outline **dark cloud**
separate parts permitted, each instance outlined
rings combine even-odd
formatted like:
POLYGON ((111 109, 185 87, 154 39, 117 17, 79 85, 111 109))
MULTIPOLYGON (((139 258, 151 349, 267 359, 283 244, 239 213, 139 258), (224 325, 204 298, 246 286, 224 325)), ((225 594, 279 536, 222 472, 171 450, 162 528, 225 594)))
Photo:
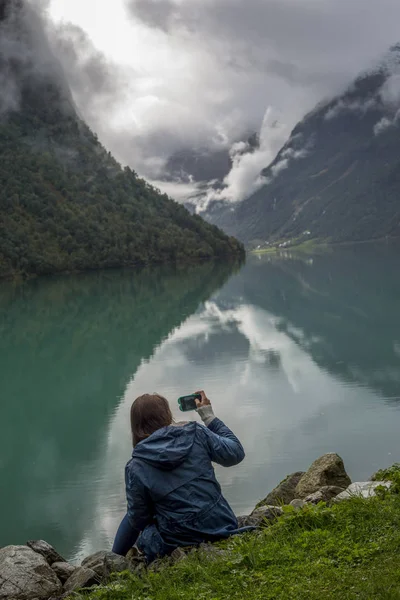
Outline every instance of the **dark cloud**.
POLYGON ((166 32, 170 30, 178 13, 176 6, 172 0, 135 0, 130 2, 130 10, 134 12, 145 24, 151 27, 156 27, 166 32))
POLYGON ((381 53, 398 37, 398 20, 400 16, 400 5, 397 0, 268 0, 167 0, 129 0, 128 5, 131 15, 148 26, 156 28, 209 48, 217 60, 249 65, 258 70, 279 75, 297 85, 301 82, 326 87, 330 77, 334 85, 347 80, 381 53))

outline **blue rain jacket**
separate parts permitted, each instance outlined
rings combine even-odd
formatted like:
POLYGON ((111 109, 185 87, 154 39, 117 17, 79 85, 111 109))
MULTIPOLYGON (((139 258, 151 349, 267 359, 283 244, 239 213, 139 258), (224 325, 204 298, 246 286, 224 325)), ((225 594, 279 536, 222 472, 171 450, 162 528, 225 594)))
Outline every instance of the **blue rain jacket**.
POLYGON ((197 545, 203 542, 220 540, 239 532, 237 519, 221 492, 221 488, 215 476, 212 462, 228 467, 236 465, 244 459, 245 454, 241 443, 229 428, 216 417, 208 427, 193 422, 180 426, 171 426, 160 429, 134 448, 131 460, 127 464, 125 474, 129 523, 137 535, 142 532, 138 545, 150 557, 166 554, 179 546, 197 545))

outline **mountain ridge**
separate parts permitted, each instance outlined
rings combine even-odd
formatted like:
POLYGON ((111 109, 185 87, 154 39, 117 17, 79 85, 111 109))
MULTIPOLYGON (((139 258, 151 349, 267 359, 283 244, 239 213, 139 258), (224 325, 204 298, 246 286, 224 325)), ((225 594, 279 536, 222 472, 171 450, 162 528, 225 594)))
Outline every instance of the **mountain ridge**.
POLYGON ((243 257, 244 250, 240 243, 197 216, 192 216, 185 208, 158 191, 127 167, 123 169, 101 145, 96 136, 77 114, 68 85, 61 69, 50 50, 40 18, 30 5, 18 0, 0 0, 0 79, 4 84, 0 92, 0 277, 12 277, 17 274, 36 275, 58 272, 223 258, 243 257))
POLYGON ((360 241, 400 236, 400 203, 396 200, 400 188, 400 142, 398 125, 400 116, 400 44, 393 46, 381 62, 367 72, 360 75, 340 96, 321 102, 295 126, 289 138, 271 163, 261 173, 265 184, 246 199, 236 203, 218 201, 209 204, 203 216, 232 235, 236 235, 249 246, 303 238, 305 233, 315 239, 336 242, 360 241))

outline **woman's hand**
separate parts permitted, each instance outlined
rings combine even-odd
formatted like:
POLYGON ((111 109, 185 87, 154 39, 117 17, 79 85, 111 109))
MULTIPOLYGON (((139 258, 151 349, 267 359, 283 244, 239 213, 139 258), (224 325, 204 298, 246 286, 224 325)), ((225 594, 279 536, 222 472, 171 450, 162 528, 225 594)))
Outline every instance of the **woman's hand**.
POLYGON ((198 394, 201 396, 201 400, 196 399, 195 401, 196 403, 197 409, 202 408, 206 406, 211 406, 211 402, 210 401, 207 397, 204 391, 197 391, 196 394, 198 394))
POLYGON ((201 418, 204 424, 208 427, 215 418, 211 404, 210 400, 207 397, 204 391, 199 391, 195 393, 201 395, 201 400, 196 400, 197 411, 201 418))

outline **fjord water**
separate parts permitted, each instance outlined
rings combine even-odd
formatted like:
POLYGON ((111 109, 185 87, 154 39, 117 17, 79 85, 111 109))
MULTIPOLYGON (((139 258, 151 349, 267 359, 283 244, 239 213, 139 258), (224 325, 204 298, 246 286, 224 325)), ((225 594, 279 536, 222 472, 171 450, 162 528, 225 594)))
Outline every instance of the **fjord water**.
POLYGON ((237 513, 246 513, 289 472, 306 469, 317 456, 330 451, 341 453, 352 479, 366 479, 377 469, 400 460, 400 280, 398 274, 399 250, 385 245, 354 247, 305 258, 251 257, 239 273, 229 266, 207 265, 185 269, 158 269, 137 274, 126 271, 43 279, 20 285, 0 284, 0 383, 1 405, 0 436, 0 546, 44 537, 70 559, 108 546, 125 509, 124 466, 130 455, 129 408, 136 395, 155 390, 169 397, 176 418, 183 418, 176 406, 176 397, 203 387, 212 400, 216 414, 226 421, 241 438, 247 453, 245 462, 233 469, 216 468, 223 490, 237 513))

